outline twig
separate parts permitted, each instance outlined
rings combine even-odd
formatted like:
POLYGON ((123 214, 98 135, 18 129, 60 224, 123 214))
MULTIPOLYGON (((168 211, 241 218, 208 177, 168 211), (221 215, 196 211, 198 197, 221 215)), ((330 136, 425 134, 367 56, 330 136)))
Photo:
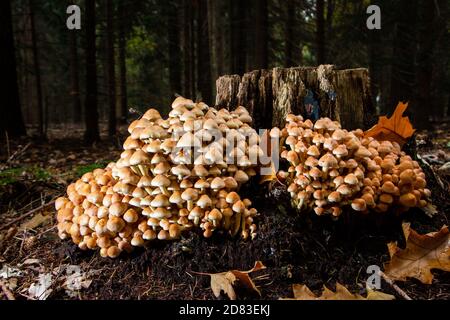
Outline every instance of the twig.
POLYGON ((13 294, 7 287, 4 281, 2 281, 4 280, 0 281, 0 285, 4 294, 5 294, 8 300, 15 300, 15 298, 13 294))
POLYGON ((379 274, 394 290, 401 296, 406 300, 412 300, 412 298, 404 291, 396 285, 392 279, 388 277, 385 273, 380 270, 379 273, 379 274))
POLYGON ((8 159, 7 162, 8 163, 18 154, 22 153, 32 144, 30 143, 29 142, 26 146, 21 149, 16 150, 8 159))
POLYGON ((55 202, 55 200, 53 200, 36 208, 31 210, 24 214, 16 218, 0 227, 0 231, 1 230, 8 228, 10 226, 26 217, 27 217, 45 208, 54 204, 55 202))

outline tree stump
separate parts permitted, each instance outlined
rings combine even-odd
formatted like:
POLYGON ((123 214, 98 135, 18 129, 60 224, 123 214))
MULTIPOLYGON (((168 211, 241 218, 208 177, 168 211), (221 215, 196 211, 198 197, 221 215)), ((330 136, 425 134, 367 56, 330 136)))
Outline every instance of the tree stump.
POLYGON ((329 117, 340 122, 344 128, 349 130, 359 128, 365 129, 371 126, 376 122, 374 109, 370 95, 370 82, 368 70, 363 68, 358 69, 338 70, 332 65, 322 65, 315 67, 275 68, 271 70, 257 70, 246 73, 242 76, 236 75, 226 75, 219 78, 216 82, 217 89, 216 106, 233 109, 241 105, 248 109, 254 120, 254 128, 268 128, 274 126, 280 127, 284 125, 284 119, 288 113, 300 114, 315 121, 319 117, 329 117))

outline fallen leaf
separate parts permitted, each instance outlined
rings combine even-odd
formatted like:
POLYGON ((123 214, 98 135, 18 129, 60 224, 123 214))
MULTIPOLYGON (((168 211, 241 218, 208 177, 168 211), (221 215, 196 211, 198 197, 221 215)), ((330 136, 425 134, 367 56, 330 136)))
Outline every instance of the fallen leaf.
POLYGON ((392 259, 385 266, 385 274, 393 280, 405 280, 409 277, 418 279, 425 284, 432 284, 433 276, 430 269, 438 269, 446 271, 450 271, 450 234, 447 226, 443 226, 440 231, 422 235, 411 229, 409 223, 403 223, 402 227, 406 242, 406 249, 400 249, 396 243, 392 242, 388 244, 389 253, 392 259))
POLYGON ((315 295, 306 285, 296 284, 293 285, 293 290, 294 298, 284 298, 281 300, 392 300, 396 298, 394 296, 377 291, 369 290, 366 298, 358 294, 353 294, 344 286, 339 283, 336 283, 336 291, 334 292, 325 286, 323 288, 322 294, 319 296, 315 295))
POLYGON ((201 273, 199 274, 209 275, 211 278, 211 288, 215 297, 219 297, 222 291, 232 300, 236 300, 236 294, 234 288, 236 281, 243 287, 247 288, 248 290, 256 292, 261 295, 259 290, 254 283, 249 274, 256 271, 261 270, 266 268, 261 261, 257 261, 252 269, 245 271, 233 270, 225 272, 212 274, 208 273, 201 273))
POLYGON ((22 275, 24 273, 19 269, 15 268, 7 266, 8 265, 3 265, 2 269, 0 271, 0 278, 8 279, 9 278, 14 277, 18 277, 22 275))
POLYGON ((44 274, 40 274, 38 278, 38 281, 34 283, 29 287, 28 292, 30 296, 35 298, 39 300, 46 300, 51 293, 53 289, 50 289, 52 282, 52 277, 51 273, 46 273, 44 274))
POLYGON ((402 117, 403 114, 408 107, 408 103, 399 102, 393 114, 390 118, 383 116, 379 117, 378 123, 370 129, 364 133, 364 137, 372 137, 380 141, 386 140, 393 141, 397 142, 401 146, 414 134, 415 130, 407 117, 402 117))
POLYGON ((40 260, 38 259, 27 259, 20 265, 26 265, 39 264, 40 260))
POLYGON ((44 215, 40 213, 38 214, 36 214, 33 218, 26 222, 21 225, 19 229, 20 230, 30 229, 34 229, 39 226, 51 220, 51 215, 44 215))

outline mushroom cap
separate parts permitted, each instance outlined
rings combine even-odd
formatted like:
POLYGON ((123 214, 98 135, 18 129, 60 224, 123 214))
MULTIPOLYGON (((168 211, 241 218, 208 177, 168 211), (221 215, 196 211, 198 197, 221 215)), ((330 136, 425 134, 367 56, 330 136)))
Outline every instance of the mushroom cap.
POLYGON ((176 148, 186 148, 197 147, 201 147, 201 142, 194 134, 190 132, 186 132, 178 141, 176 146, 178 147, 176 148))
POLYGON ((194 187, 194 188, 199 189, 204 189, 209 188, 209 182, 205 180, 201 179, 199 179, 195 182, 194 187))
POLYGON ((130 165, 149 164, 151 159, 150 158, 147 153, 146 153, 140 149, 136 151, 135 151, 131 157, 129 161, 130 165))
POLYGON ((340 144, 342 145, 339 145, 335 148, 332 150, 333 154, 339 157, 343 157, 348 155, 348 151, 346 145, 340 144))
POLYGON ((180 183, 180 187, 181 189, 185 189, 193 187, 193 183, 188 179, 183 179, 180 183))
POLYGON ((151 218, 161 219, 165 218, 169 218, 171 215, 171 211, 167 210, 168 209, 161 207, 159 207, 155 209, 150 215, 151 218))
POLYGON ((151 182, 151 185, 155 187, 168 187, 171 183, 171 182, 166 176, 162 175, 158 175, 154 177, 151 182))
POLYGON ((213 220, 221 220, 222 218, 222 214, 218 209, 214 208, 214 209, 210 211, 208 215, 208 219, 213 220))
POLYGON ((212 201, 210 197, 208 195, 204 194, 200 196, 200 197, 197 201, 197 205, 202 208, 210 207, 212 205, 212 201))
POLYGON ((237 182, 242 184, 243 183, 247 182, 249 179, 249 177, 246 172, 242 170, 237 170, 234 176, 234 180, 237 182))
POLYGON ((171 203, 178 204, 183 202, 183 199, 181 197, 181 192, 179 190, 175 190, 170 196, 169 198, 169 202, 171 203))
POLYGON ((351 206, 353 210, 358 211, 365 211, 367 207, 366 204, 366 203, 363 199, 359 198, 353 200, 351 206))
POLYGON ((312 145, 308 148, 307 153, 307 155, 317 157, 320 155, 320 152, 317 147, 318 146, 312 145))
POLYGON ((169 199, 163 194, 159 194, 155 196, 155 197, 151 202, 151 206, 156 208, 161 207, 166 207, 170 206, 169 199))
POLYGON ((328 198, 327 198, 329 202, 340 202, 341 200, 341 194, 339 192, 335 191, 331 192, 328 196, 328 198))
POLYGON ((336 158, 331 154, 329 153, 327 153, 319 159, 318 164, 320 166, 323 168, 334 168, 338 166, 338 162, 336 158))
POLYGON ((355 185, 359 183, 357 182, 359 182, 357 178, 354 174, 351 173, 345 176, 344 181, 345 183, 351 185, 355 185))
POLYGON ((125 203, 121 202, 114 202, 109 208, 109 212, 112 216, 116 216, 118 217, 125 213, 126 209, 127 211, 127 206, 125 203))
POLYGON ((106 226, 109 231, 116 233, 120 232, 125 226, 125 221, 119 217, 115 216, 109 218, 106 226))
POLYGON ((179 165, 172 167, 171 170, 172 174, 176 175, 177 176, 181 176, 186 177, 184 176, 189 176, 191 172, 190 171, 184 164, 179 164, 179 165))
POLYGON ((361 158, 371 157, 372 155, 370 151, 366 148, 364 146, 360 146, 356 152, 355 151, 355 156, 361 158))
POLYGON ((198 192, 196 189, 192 188, 187 188, 181 195, 182 199, 186 201, 190 201, 198 199, 198 192))
POLYGON ((209 173, 207 169, 201 164, 197 165, 195 165, 192 170, 192 174, 201 177, 206 177, 208 174, 209 173))
POLYGON ((222 178, 218 177, 216 177, 211 181, 210 186, 210 188, 214 190, 216 190, 220 189, 225 188, 225 183, 222 178))
POLYGON ((400 204, 406 207, 412 207, 416 206, 417 202, 417 199, 413 193, 407 193, 400 196, 399 201, 400 204))
POLYGON ((246 208, 244 204, 240 199, 239 201, 235 202, 232 207, 232 210, 238 213, 242 213, 244 212, 246 208))
POLYGON ((234 203, 240 200, 240 196, 235 192, 230 192, 226 197, 226 202, 230 204, 234 203))
POLYGON ((317 158, 313 157, 314 156, 310 156, 305 160, 304 165, 305 165, 309 167, 314 167, 318 165, 318 161, 317 158))
POLYGON ((394 184, 390 181, 386 181, 382 186, 381 189, 383 192, 393 194, 396 192, 396 188, 394 184))

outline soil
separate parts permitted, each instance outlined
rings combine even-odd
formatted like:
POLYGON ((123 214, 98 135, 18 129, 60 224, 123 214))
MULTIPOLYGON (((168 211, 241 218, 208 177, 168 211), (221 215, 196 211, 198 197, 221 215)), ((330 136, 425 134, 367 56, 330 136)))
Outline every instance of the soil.
MULTIPOLYGON (((10 239, 4 238, 8 227, 3 232, 3 239, 0 243, 0 260, 2 267, 7 266, 23 270, 23 274, 17 277, 17 284, 11 291, 17 299, 30 298, 27 288, 37 280, 39 274, 56 270, 63 265, 77 265, 85 272, 91 272, 89 285, 75 292, 66 290, 63 284, 65 277, 59 272, 52 282, 51 292, 47 299, 215 299, 210 288, 210 277, 195 272, 215 273, 234 269, 249 270, 258 259, 268 268, 251 274, 256 284, 260 288, 261 296, 245 291, 237 291, 239 299, 278 299, 282 297, 292 297, 292 284, 298 283, 305 284, 318 295, 324 285, 333 290, 337 281, 354 293, 365 294, 368 265, 378 265, 383 271, 383 264, 389 260, 386 243, 396 240, 402 248, 404 243, 401 227, 402 220, 411 222, 411 227, 420 233, 435 231, 448 224, 450 201, 448 194, 449 179, 443 177, 444 189, 433 175, 433 167, 424 166, 429 186, 433 193, 433 203, 437 208, 437 213, 432 219, 417 208, 399 217, 389 214, 358 215, 347 209, 336 222, 328 217, 319 217, 312 213, 299 213, 291 209, 289 198, 283 186, 278 185, 270 189, 254 181, 243 190, 244 195, 249 197, 260 214, 257 220, 259 231, 255 240, 244 241, 219 234, 207 240, 198 234, 191 234, 176 242, 158 242, 114 260, 101 258, 97 252, 80 250, 69 241, 61 241, 56 235, 52 207, 46 209, 52 216, 52 220, 32 230, 20 230, 10 239), (26 259, 38 259, 34 263, 26 264, 26 259)), ((14 199, 25 191, 28 195, 24 201, 32 201, 37 198, 47 201, 64 191, 65 186, 57 183, 55 188, 48 182, 32 182, 33 188, 23 182, 18 182, 1 202, 0 228, 39 203, 23 210, 24 202, 14 203, 14 199), (36 187, 42 188, 38 193, 36 187)), ((434 270, 433 285, 425 285, 414 279, 396 284, 413 299, 450 299, 450 273, 434 270)), ((438 146, 431 144, 419 148, 415 145, 409 146, 411 155, 417 150, 428 152, 438 146)), ((67 148, 67 141, 52 141, 52 151, 67 148)), ((395 295, 398 300, 403 298, 382 280, 382 291, 395 295)), ((100 147, 103 153, 113 145, 100 147)), ((30 216, 14 224, 20 226, 30 216)), ((60 168, 68 168, 67 163, 60 168)), ((115 158, 115 150, 111 158, 115 158)))

